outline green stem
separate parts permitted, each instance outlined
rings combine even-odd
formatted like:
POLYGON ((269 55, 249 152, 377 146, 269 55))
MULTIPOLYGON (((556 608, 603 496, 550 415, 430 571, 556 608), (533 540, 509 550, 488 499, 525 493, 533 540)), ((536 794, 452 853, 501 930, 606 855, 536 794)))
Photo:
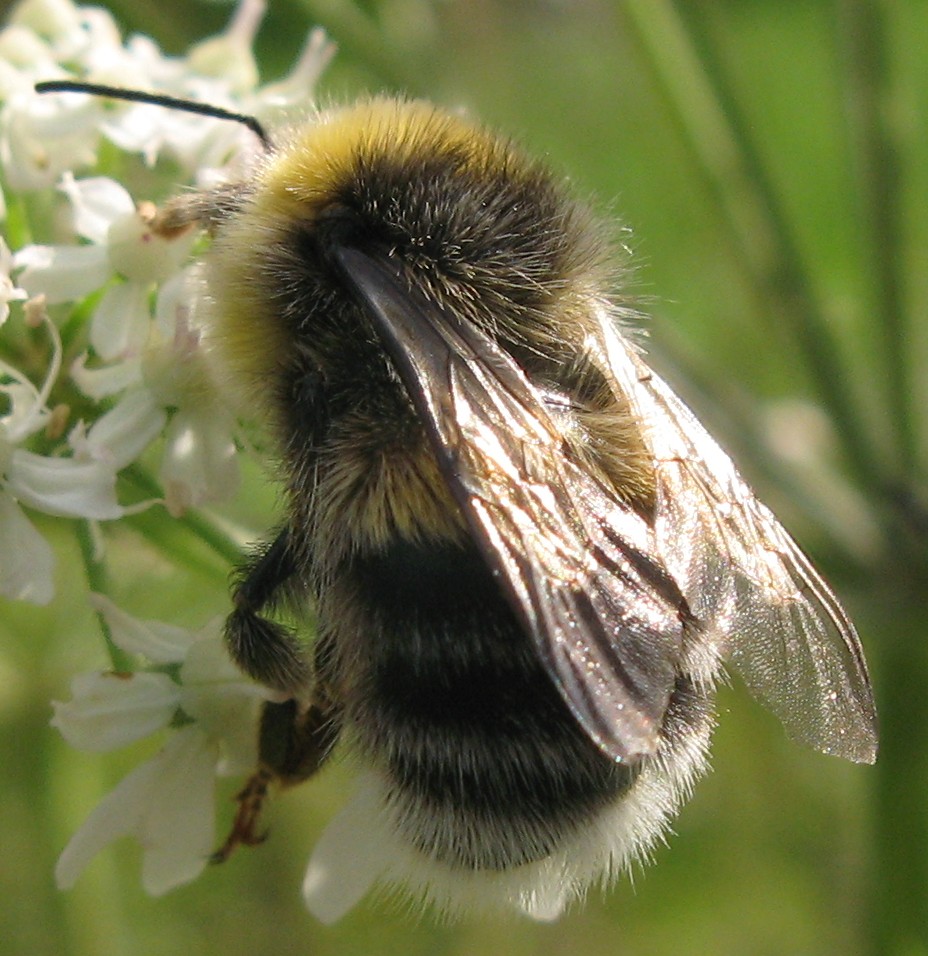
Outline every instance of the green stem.
POLYGON ((837 8, 840 31, 845 47, 845 68, 848 105, 863 200, 868 259, 874 286, 870 309, 873 325, 882 338, 883 370, 880 379, 887 385, 891 427, 895 430, 896 451, 904 474, 912 475, 917 457, 917 443, 911 406, 911 348, 905 322, 905 310, 899 270, 904 263, 901 234, 900 174, 897 151, 888 118, 890 76, 886 17, 882 3, 871 0, 839 0, 837 8))
POLYGON ((892 620, 892 627, 884 630, 875 689, 880 703, 880 753, 875 769, 872 817, 872 858, 869 869, 868 924, 870 928, 869 951, 874 956, 926 956, 928 949, 928 817, 925 811, 925 795, 928 791, 928 755, 921 744, 928 736, 928 696, 924 692, 928 675, 928 650, 924 640, 923 589, 905 601, 886 602, 884 620, 892 620))
MULTIPOLYGON (((76 521, 76 534, 90 591, 96 593, 107 594, 109 590, 107 569, 103 562, 98 560, 96 536, 91 522, 86 520, 76 521)), ((112 668, 115 672, 128 672, 133 670, 132 659, 114 643, 111 631, 103 615, 98 612, 97 617, 112 668)))
POLYGON ((5 197, 7 204, 7 215, 6 220, 3 224, 2 235, 11 251, 15 251, 33 242, 32 235, 31 222, 21 192, 8 190, 5 197))
MULTIPOLYGON (((190 532, 225 562, 230 565, 238 565, 242 556, 242 544, 225 531, 215 522, 201 512, 187 511, 174 521, 190 532)), ((156 480, 141 466, 133 463, 121 473, 147 498, 160 498, 163 492, 156 480)))
MULTIPOLYGON (((881 648, 881 753, 876 769, 873 819, 874 831, 870 894, 870 951, 874 954, 928 954, 928 821, 924 809, 924 794, 928 788, 928 763, 921 749, 910 744, 928 735, 928 709, 924 689, 928 676, 928 654, 925 650, 921 618, 907 622, 898 605, 887 612, 894 625, 885 633, 881 648)), ((868 256, 873 283, 870 308, 881 349, 881 379, 887 391, 890 422, 901 474, 910 481, 916 470, 918 439, 911 402, 913 369, 900 270, 905 264, 902 236, 899 158, 888 119, 890 73, 885 5, 877 0, 838 0, 837 13, 845 48, 845 67, 848 102, 862 197, 868 256)), ((913 567, 924 569, 924 514, 910 514, 904 497, 898 515, 901 534, 911 534, 920 560, 913 567)), ((924 576, 915 597, 912 607, 918 607, 924 592, 924 576)), ((905 478, 900 486, 903 497, 907 494, 905 478)))
POLYGON ((840 364, 836 346, 778 199, 751 140, 710 45, 700 38, 693 8, 666 0, 627 0, 621 7, 634 31, 697 167, 716 201, 749 284, 775 324, 788 328, 806 356, 821 402, 826 407, 843 442, 848 463, 864 486, 872 490, 885 486, 876 455, 860 424, 862 420, 840 364))
POLYGON ((322 25, 330 36, 337 39, 340 50, 344 51, 346 59, 358 61, 379 80, 382 85, 415 94, 421 92, 421 59, 403 43, 403 36, 394 35, 387 41, 382 26, 374 16, 367 14, 365 4, 347 3, 342 0, 313 0, 308 4, 312 19, 322 25))

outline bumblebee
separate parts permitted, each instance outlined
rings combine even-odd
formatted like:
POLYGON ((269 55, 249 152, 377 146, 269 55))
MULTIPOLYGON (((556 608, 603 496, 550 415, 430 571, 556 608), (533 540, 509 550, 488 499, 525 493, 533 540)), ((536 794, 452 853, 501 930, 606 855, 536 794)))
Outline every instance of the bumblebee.
POLYGON ((620 281, 607 231, 560 179, 505 140, 467 120, 418 101, 372 97, 278 136, 254 172, 240 182, 176 200, 161 212, 165 229, 200 223, 214 236, 204 264, 209 295, 206 334, 217 374, 240 406, 264 418, 276 443, 287 505, 281 524, 240 570, 226 627, 229 651, 245 672, 279 692, 261 719, 261 768, 243 793, 236 826, 220 857, 238 843, 258 842, 257 814, 268 783, 305 781, 343 741, 362 767, 360 789, 317 846, 304 887, 309 906, 325 921, 337 919, 378 879, 449 910, 501 902, 549 919, 593 882, 612 876, 654 844, 706 765, 715 684, 729 663, 795 739, 860 763, 876 759, 875 710, 859 638, 829 587, 692 414, 647 364, 627 328, 631 314, 614 295, 620 281), (281 608, 312 609, 317 634, 310 650, 273 615, 281 608))

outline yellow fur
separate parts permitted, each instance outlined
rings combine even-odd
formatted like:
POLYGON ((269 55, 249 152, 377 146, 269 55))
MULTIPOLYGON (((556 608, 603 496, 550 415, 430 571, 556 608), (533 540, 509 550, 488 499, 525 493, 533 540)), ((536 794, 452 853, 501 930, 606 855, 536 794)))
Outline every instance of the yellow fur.
POLYGON ((375 98, 323 115, 286 141, 255 174, 253 195, 230 223, 221 225, 208 262, 208 283, 214 300, 207 316, 207 339, 221 383, 243 412, 269 414, 273 409, 274 396, 268 386, 288 363, 293 344, 269 301, 273 277, 261 269, 266 258, 261 252, 283 242, 294 223, 311 222, 332 199, 333 187, 358 155, 388 153, 398 165, 417 153, 425 136, 432 143, 439 141, 450 150, 460 150, 473 164, 508 163, 510 150, 465 120, 444 114, 425 102, 375 98))

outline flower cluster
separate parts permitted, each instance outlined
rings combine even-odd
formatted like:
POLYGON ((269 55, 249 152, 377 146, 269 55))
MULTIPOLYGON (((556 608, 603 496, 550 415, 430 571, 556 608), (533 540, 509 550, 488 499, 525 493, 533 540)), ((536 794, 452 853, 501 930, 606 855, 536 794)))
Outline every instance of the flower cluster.
POLYGON ((0 407, 0 550, 17 559, 0 570, 0 596, 45 604, 53 595, 53 555, 21 507, 63 517, 110 521, 126 514, 116 477, 130 464, 160 456, 157 473, 169 513, 231 498, 237 486, 236 424, 210 382, 196 323, 197 269, 189 264, 195 234, 165 236, 152 231, 153 204, 133 197, 124 185, 140 169, 170 167, 162 187, 166 195, 186 185, 207 186, 226 179, 261 145, 240 125, 140 103, 113 104, 82 94, 37 95, 36 82, 77 76, 88 81, 162 93, 254 115, 269 125, 309 105, 313 84, 332 51, 320 32, 313 32, 297 65, 285 80, 259 88, 251 43, 264 9, 263 0, 243 0, 225 33, 196 45, 185 58, 166 57, 147 36, 123 41, 110 15, 100 8, 81 8, 66 0, 23 0, 0 34, 0 205, 8 241, 0 243, 0 323, 8 326, 0 341, 0 389, 7 400, 0 407), (47 368, 39 386, 22 366, 35 349, 12 327, 20 317, 48 330, 47 368), (10 317, 10 304, 27 303, 10 317))
MULTIPOLYGON (((156 202, 186 187, 208 187, 239 175, 262 145, 244 126, 147 104, 109 101, 77 93, 39 95, 35 83, 67 78, 159 93, 252 115, 270 126, 309 111, 314 83, 333 51, 321 31, 313 31, 294 69, 280 82, 261 86, 250 45, 264 13, 264 0, 242 0, 226 30, 179 57, 168 57, 146 36, 123 37, 107 11, 62 0, 21 0, 0 33, 0 383, 0 597, 46 605, 54 597, 54 555, 29 513, 93 522, 114 521, 140 508, 163 505, 170 516, 231 498, 238 484, 238 426, 211 381, 196 319, 200 280, 191 256, 200 240, 193 231, 167 236, 152 229, 156 202), (137 501, 139 485, 162 489, 156 500, 137 501), (133 196, 132 182, 145 182, 146 196, 133 196)), ((55 705, 54 724, 71 744, 84 750, 107 750, 154 733, 168 733, 162 750, 128 776, 96 809, 62 854, 56 876, 67 887, 96 852, 119 835, 134 835, 144 847, 143 885, 155 894, 196 876, 214 847, 213 788, 217 773, 253 770, 256 708, 264 692, 239 674, 228 658, 215 623, 194 634, 166 625, 134 620, 98 594, 92 600, 117 647, 139 663, 132 673, 100 672, 75 678, 70 702, 55 705)))
POLYGON ((92 595, 93 604, 106 621, 115 644, 126 653, 143 657, 150 667, 129 673, 102 672, 78 675, 72 683, 72 701, 54 704, 53 724, 73 747, 89 751, 108 751, 177 724, 166 745, 154 757, 134 770, 98 805, 62 853, 55 873, 60 887, 69 888, 92 857, 109 842, 122 836, 133 835, 144 849, 142 881, 147 892, 158 894, 198 876, 215 848, 214 785, 216 775, 240 775, 251 771, 256 764, 255 739, 256 704, 265 694, 237 670, 225 653, 219 620, 194 633, 158 622, 135 620, 101 595, 92 595))

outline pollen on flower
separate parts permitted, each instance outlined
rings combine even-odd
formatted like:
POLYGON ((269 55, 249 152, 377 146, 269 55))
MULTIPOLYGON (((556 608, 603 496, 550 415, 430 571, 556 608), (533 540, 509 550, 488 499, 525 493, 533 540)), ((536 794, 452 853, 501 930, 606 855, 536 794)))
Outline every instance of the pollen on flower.
POLYGON ((47 298, 44 294, 40 293, 29 298, 25 303, 23 309, 23 315, 26 325, 32 328, 37 328, 45 322, 49 320, 47 298))
POLYGON ((168 237, 152 231, 152 217, 141 208, 111 221, 107 234, 107 248, 109 259, 114 271, 130 280, 145 283, 160 283, 166 281, 180 269, 187 260, 195 237, 191 232, 168 237))
POLYGON ((53 441, 57 440, 64 436, 71 412, 70 406, 65 403, 60 403, 52 409, 48 418, 45 430, 45 437, 53 441))

